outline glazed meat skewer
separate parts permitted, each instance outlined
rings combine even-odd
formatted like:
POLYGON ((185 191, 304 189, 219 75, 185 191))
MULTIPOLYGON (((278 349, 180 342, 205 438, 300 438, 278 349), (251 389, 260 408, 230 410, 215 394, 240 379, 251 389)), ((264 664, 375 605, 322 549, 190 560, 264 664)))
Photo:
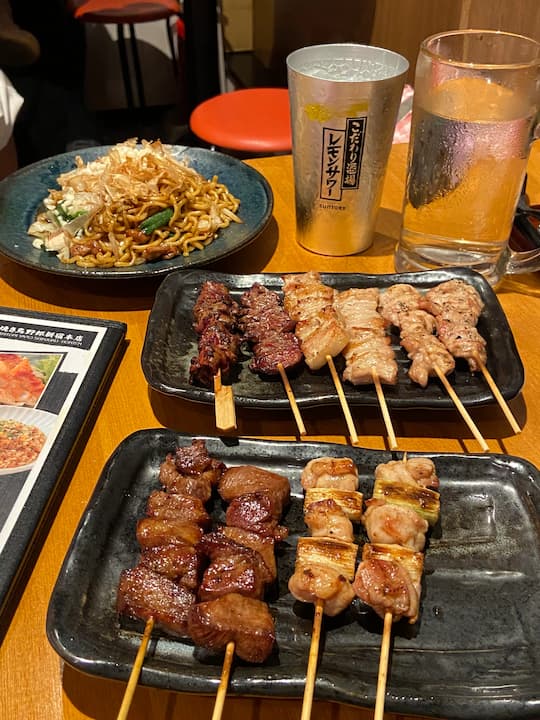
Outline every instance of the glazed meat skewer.
POLYGON ((379 311, 388 324, 399 328, 401 344, 407 352, 412 362, 409 372, 411 379, 425 388, 430 376, 437 376, 484 452, 488 452, 489 448, 484 438, 445 375, 453 372, 455 365, 454 359, 443 344, 433 333, 436 327, 435 318, 422 308, 423 297, 416 288, 407 284, 394 284, 381 293, 379 303, 379 311))
POLYGON ((238 466, 227 469, 220 478, 218 492, 224 501, 229 502, 226 512, 226 526, 211 534, 210 554, 217 549, 218 556, 228 544, 251 559, 252 567, 240 574, 226 562, 217 564, 211 576, 212 562, 203 577, 201 588, 205 592, 217 593, 217 599, 195 605, 191 612, 191 637, 206 647, 225 647, 225 655, 212 720, 219 720, 223 709, 233 659, 236 652, 242 657, 253 662, 262 662, 269 655, 275 641, 273 622, 267 606, 261 599, 266 585, 276 580, 277 572, 274 551, 275 542, 285 538, 289 531, 277 523, 290 498, 290 486, 286 477, 252 466, 238 466), (243 629, 246 624, 249 633, 254 633, 256 642, 250 644, 250 655, 246 658, 237 641, 243 641, 243 629), (223 582, 230 582, 231 572, 239 583, 237 595, 222 591, 223 582), (236 616, 238 603, 250 604, 248 615, 236 616), (259 575, 259 582, 252 583, 255 566, 259 575), (232 597, 237 601, 230 607, 232 597))
POLYGON ((225 465, 209 457, 203 440, 193 440, 191 446, 180 448, 168 455, 160 467, 160 481, 166 491, 153 491, 148 498, 145 517, 137 523, 137 537, 141 546, 138 565, 121 573, 117 596, 117 609, 119 613, 144 620, 146 624, 118 716, 122 720, 127 717, 154 625, 158 624, 174 634, 186 637, 188 608, 195 602, 195 590, 198 580, 200 556, 188 539, 200 538, 203 528, 207 528, 210 520, 201 498, 207 500, 225 465), (166 532, 172 528, 176 531, 174 537, 166 532))
POLYGON ((306 435, 305 427, 287 376, 287 370, 293 369, 304 359, 298 339, 294 332, 295 324, 288 315, 278 294, 255 282, 251 289, 244 292, 240 300, 240 316, 239 325, 245 339, 251 342, 254 356, 249 366, 252 371, 265 375, 280 375, 296 421, 300 435, 306 435))
POLYGON ((237 331, 239 307, 224 284, 213 281, 205 281, 198 296, 193 309, 194 319, 193 325, 198 337, 198 354, 191 359, 189 374, 191 383, 211 387, 213 383, 215 398, 216 426, 224 431, 236 428, 236 421, 232 386, 222 384, 222 377, 228 374, 238 357, 241 339, 237 331))
POLYGON ((471 372, 481 371, 514 432, 519 433, 521 429, 486 366, 486 342, 477 329, 478 320, 484 305, 480 296, 474 287, 459 279, 454 279, 435 286, 427 291, 421 302, 422 307, 435 317, 437 335, 454 357, 463 358, 467 361, 471 372))

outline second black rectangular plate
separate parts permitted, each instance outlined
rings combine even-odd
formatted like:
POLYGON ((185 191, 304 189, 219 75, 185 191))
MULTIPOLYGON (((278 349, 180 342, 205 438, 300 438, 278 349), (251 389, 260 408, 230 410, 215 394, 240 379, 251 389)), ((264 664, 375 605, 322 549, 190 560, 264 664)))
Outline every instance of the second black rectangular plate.
MULTIPOLYGON (((187 271, 169 274, 159 287, 149 319, 142 355, 142 369, 150 386, 165 394, 210 404, 214 403, 214 390, 194 386, 189 382, 190 358, 197 354, 197 337, 193 327, 193 307, 205 279, 223 282, 237 301, 256 281, 281 294, 283 281, 281 274, 233 275, 199 271, 187 271)), ((487 343, 487 366, 504 398, 508 400, 518 395, 524 381, 524 370, 505 314, 493 290, 482 276, 469 270, 457 269, 404 274, 371 275, 341 273, 320 275, 323 282, 341 291, 353 287, 365 288, 370 287, 386 288, 396 283, 408 283, 423 291, 450 279, 459 278, 471 284, 479 293, 485 305, 477 327, 487 343)), ((409 363, 406 353, 399 345, 399 336, 391 336, 399 368, 397 385, 383 387, 388 405, 398 408, 451 408, 454 403, 438 380, 432 378, 425 389, 410 380, 407 374, 409 363)), ((289 401, 280 378, 262 378, 248 369, 250 356, 246 355, 238 365, 232 379, 236 406, 241 407, 283 409, 289 408, 289 401)), ((290 383, 298 405, 304 407, 338 403, 339 399, 328 366, 314 373, 303 363, 299 369, 289 374, 290 383)), ((469 406, 495 403, 494 397, 481 373, 472 374, 464 361, 458 361, 455 372, 448 378, 463 404, 469 406)), ((343 382, 344 393, 349 405, 377 406, 379 401, 374 385, 353 386, 343 382)), ((336 357, 336 366, 339 371, 344 360, 336 357)))
MULTIPOLYGON (((389 712, 467 720, 526 720, 540 717, 538 682, 540 675, 540 540, 538 524, 540 477, 536 468, 522 459, 501 455, 431 454, 440 480, 441 520, 432 532, 426 554, 420 617, 416 625, 394 624, 385 709, 389 712)), ((159 466, 166 454, 191 442, 191 438, 165 429, 142 430, 126 438, 107 462, 66 557, 50 601, 47 623, 48 638, 60 656, 80 671, 127 681, 140 643, 143 626, 133 627, 120 622, 114 607, 120 572, 137 563, 136 521, 144 514, 148 494, 159 486, 159 466)), ((276 650, 262 666, 234 661, 228 693, 238 695, 302 698, 304 688, 313 620, 312 606, 295 602, 286 586, 293 571, 298 537, 306 534, 300 472, 310 459, 324 455, 352 457, 359 469, 361 492, 371 497, 375 465, 393 459, 391 453, 326 443, 292 442, 204 437, 209 453, 229 465, 253 464, 289 477, 293 500, 283 520, 290 534, 277 553, 279 586, 268 600, 276 625, 276 650)), ((381 640, 381 622, 370 609, 354 604, 336 618, 324 618, 314 697, 362 706, 374 706, 381 640)), ((219 686, 223 656, 210 654, 186 642, 155 632, 141 672, 142 684, 183 692, 214 694, 219 686)), ((224 517, 220 501, 211 509, 214 521, 224 517)))

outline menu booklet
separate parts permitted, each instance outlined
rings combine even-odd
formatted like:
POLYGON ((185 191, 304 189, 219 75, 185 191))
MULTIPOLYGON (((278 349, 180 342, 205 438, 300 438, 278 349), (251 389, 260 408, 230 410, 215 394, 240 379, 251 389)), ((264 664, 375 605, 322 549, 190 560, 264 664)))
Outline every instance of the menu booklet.
POLYGON ((124 323, 56 314, 38 313, 0 306, 0 614, 4 608, 17 577, 22 571, 48 505, 70 459, 74 454, 83 429, 100 402, 123 346, 127 327, 124 323))

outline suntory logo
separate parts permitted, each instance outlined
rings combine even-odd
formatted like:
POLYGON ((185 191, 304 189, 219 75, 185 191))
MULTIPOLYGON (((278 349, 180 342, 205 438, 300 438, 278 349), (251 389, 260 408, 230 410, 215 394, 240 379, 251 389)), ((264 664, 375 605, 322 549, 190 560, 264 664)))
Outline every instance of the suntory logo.
POLYGON ((339 129, 324 127, 323 132, 322 162, 320 195, 321 199, 340 201, 344 189, 358 189, 364 145, 367 117, 358 118, 346 118, 346 129, 339 129))

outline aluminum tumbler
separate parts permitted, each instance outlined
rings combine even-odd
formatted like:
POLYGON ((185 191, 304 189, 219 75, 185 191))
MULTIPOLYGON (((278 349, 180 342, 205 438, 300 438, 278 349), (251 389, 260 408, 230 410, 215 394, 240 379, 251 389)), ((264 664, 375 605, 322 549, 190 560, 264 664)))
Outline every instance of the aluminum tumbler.
POLYGON ((288 81, 291 108, 297 235, 298 242, 310 251, 326 255, 344 256, 362 252, 372 244, 376 215, 379 207, 383 182, 408 64, 407 60, 397 53, 381 48, 351 43, 309 46, 296 50, 287 57, 288 81))

